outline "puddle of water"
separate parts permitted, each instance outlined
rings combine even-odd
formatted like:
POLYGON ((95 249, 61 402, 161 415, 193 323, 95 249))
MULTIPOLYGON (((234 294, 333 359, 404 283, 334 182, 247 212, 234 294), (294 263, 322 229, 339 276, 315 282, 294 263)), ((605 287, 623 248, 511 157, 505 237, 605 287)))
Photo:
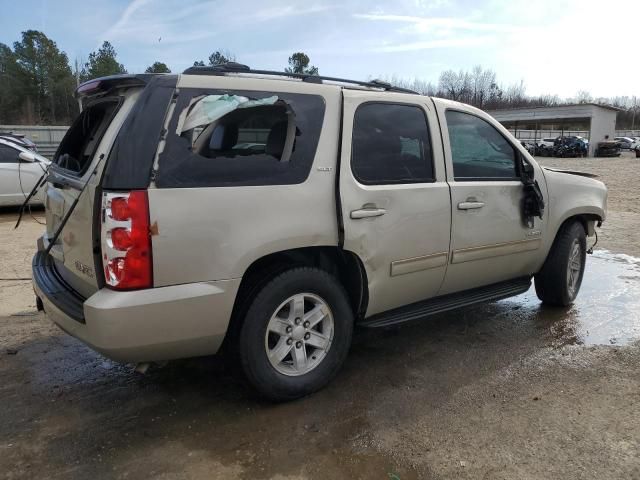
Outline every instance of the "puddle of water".
POLYGON ((533 287, 525 294, 506 300, 500 303, 516 303, 529 310, 535 317, 535 321, 548 330, 557 345, 573 344, 594 345, 610 344, 623 345, 640 339, 640 259, 624 254, 614 254, 605 250, 596 250, 593 255, 587 256, 587 265, 580 291, 574 304, 566 309, 542 307, 533 287))

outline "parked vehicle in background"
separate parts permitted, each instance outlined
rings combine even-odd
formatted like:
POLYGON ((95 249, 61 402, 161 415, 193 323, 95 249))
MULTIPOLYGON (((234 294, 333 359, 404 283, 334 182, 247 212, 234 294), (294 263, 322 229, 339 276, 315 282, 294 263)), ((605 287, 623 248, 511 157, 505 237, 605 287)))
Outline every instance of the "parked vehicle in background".
POLYGON ((549 157, 553 156, 553 151, 555 143, 556 138, 543 138, 539 140, 538 139, 536 154, 543 157, 549 157))
POLYGON ((45 229, 33 261, 33 283, 38 301, 50 318, 65 330, 111 358, 126 362, 144 362, 230 352, 254 388, 268 398, 288 401, 320 389, 338 372, 349 351, 354 326, 387 327, 470 304, 504 298, 527 291, 534 277, 537 296, 547 305, 568 306, 579 292, 586 260, 587 239, 605 219, 606 186, 588 176, 541 167, 501 123, 479 109, 456 102, 424 96, 380 82, 359 82, 312 75, 257 71, 236 63, 213 67, 191 67, 180 75, 122 75, 93 80, 78 87, 85 108, 64 137, 48 174, 45 229))
POLYGON ((621 154, 620 145, 618 141, 612 140, 608 140, 606 141, 598 142, 595 152, 595 157, 619 157, 621 154))
POLYGON ((629 137, 615 137, 614 140, 618 142, 620 146, 621 149, 625 150, 629 150, 634 149, 636 145, 633 139, 629 137))
POLYGON ((552 148, 555 144, 556 138, 543 138, 538 141, 538 146, 542 146, 552 148))
POLYGON ((569 136, 565 137, 557 137, 553 150, 553 156, 558 157, 585 157, 588 153, 588 144, 584 138, 576 136, 569 136))
MULTIPOLYGON (((14 206, 21 205, 41 177, 49 164, 49 160, 28 149, 8 140, 0 138, 0 206, 14 206)), ((44 199, 44 192, 39 192, 30 203, 35 204, 42 204, 44 199)))
POLYGON ((30 139, 23 135, 11 133, 6 133, 0 132, 0 139, 2 139, 16 144, 24 148, 37 152, 37 147, 35 143, 30 140, 30 139))

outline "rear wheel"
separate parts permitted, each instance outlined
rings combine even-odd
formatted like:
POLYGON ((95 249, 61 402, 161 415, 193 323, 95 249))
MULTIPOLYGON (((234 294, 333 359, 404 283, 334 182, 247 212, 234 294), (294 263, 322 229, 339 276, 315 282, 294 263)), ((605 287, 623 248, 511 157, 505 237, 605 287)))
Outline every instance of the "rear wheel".
POLYGON ((264 286, 256 296, 248 310, 239 336, 239 352, 244 372, 251 385, 262 395, 276 401, 291 400, 311 393, 321 388, 332 379, 343 363, 350 347, 353 327, 353 316, 346 293, 336 278, 325 271, 313 268, 302 267, 288 270, 274 278, 264 286))
POLYGON ((572 222, 564 225, 558 233, 551 250, 542 269, 535 277, 535 287, 538 298, 545 304, 557 306, 566 306, 571 304, 575 299, 580 288, 584 272, 586 259, 586 235, 583 226, 578 222, 572 222))

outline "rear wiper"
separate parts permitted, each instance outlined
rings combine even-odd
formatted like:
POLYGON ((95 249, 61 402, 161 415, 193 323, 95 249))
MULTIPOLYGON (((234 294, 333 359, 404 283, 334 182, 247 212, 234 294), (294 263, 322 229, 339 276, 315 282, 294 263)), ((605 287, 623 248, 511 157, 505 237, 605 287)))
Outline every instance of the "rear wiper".
POLYGON ((35 195, 39 189, 43 187, 46 182, 48 175, 49 167, 53 164, 51 162, 44 171, 42 175, 35 184, 33 188, 21 206, 19 212, 19 216, 14 229, 17 229, 21 222, 22 217, 26 207, 27 207, 28 203, 35 195))
POLYGON ((53 246, 56 242, 59 236, 78 203, 80 198, 85 190, 88 184, 91 179, 96 173, 98 168, 105 156, 104 154, 100 154, 99 160, 89 176, 83 185, 79 193, 72 203, 69 209, 65 215, 53 236, 49 238, 49 243, 45 251, 45 254, 49 254, 53 246))

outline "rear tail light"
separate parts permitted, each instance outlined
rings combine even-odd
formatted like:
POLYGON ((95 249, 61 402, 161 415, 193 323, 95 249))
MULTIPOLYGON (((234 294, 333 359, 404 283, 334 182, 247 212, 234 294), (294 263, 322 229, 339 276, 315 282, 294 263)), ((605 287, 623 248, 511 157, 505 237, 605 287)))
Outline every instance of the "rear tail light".
POLYGON ((151 242, 149 228, 149 212, 147 190, 137 190, 125 193, 105 193, 103 197, 103 208, 101 237, 102 241, 102 256, 106 285, 114 289, 123 290, 147 288, 152 287, 152 271, 151 242))

